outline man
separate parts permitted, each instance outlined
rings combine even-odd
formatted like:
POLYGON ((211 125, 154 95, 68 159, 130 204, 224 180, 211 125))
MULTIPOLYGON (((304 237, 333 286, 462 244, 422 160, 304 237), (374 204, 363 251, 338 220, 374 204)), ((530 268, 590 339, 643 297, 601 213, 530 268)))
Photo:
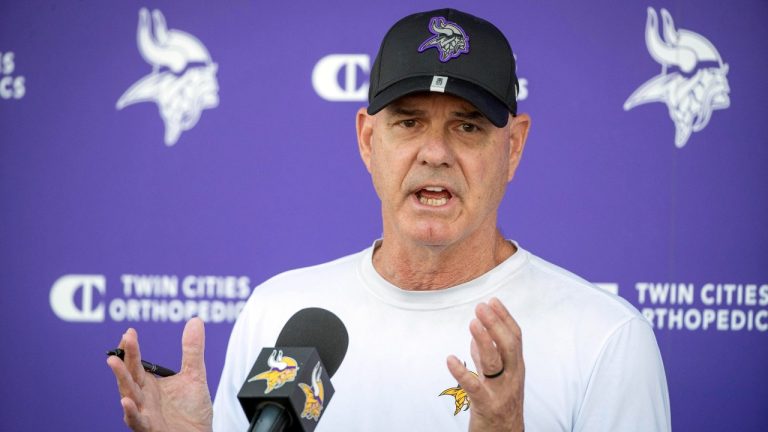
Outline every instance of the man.
POLYGON ((336 393, 319 425, 319 431, 361 430, 500 431, 653 431, 670 429, 669 404, 662 361, 650 326, 628 303, 537 257, 502 236, 497 227, 497 209, 519 163, 530 126, 529 116, 517 113, 515 63, 506 38, 490 23, 459 11, 446 9, 412 15, 397 22, 385 37, 372 70, 368 108, 357 112, 357 132, 360 154, 382 204, 383 237, 364 251, 323 265, 283 273, 258 287, 233 328, 222 377, 212 410, 205 380, 202 322, 191 319, 182 337, 183 365, 179 375, 161 380, 142 371, 136 331, 128 330, 120 344, 127 352, 125 363, 110 357, 109 364, 117 377, 127 424, 137 430, 245 430, 248 423, 235 398, 262 346, 272 346, 282 326, 295 311, 312 305, 332 310, 347 324, 350 342, 348 352, 333 381, 336 393))

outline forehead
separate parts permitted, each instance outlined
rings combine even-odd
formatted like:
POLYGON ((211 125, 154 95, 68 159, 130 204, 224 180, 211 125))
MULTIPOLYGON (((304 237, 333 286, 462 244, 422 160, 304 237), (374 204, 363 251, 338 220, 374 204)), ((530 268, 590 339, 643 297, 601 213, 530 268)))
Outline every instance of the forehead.
POLYGON ((471 103, 461 98, 448 94, 429 92, 422 92, 404 96, 390 103, 383 111, 393 115, 401 112, 414 110, 425 111, 448 109, 453 112, 470 113, 480 113, 478 109, 471 103))

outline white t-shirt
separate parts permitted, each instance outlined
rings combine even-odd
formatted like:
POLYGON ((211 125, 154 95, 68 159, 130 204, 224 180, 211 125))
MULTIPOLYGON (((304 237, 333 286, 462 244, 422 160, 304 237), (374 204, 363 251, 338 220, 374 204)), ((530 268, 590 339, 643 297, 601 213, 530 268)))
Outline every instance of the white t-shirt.
POLYGON ((322 307, 336 314, 346 324, 350 342, 346 357, 331 381, 336 391, 326 407, 316 431, 467 431, 470 410, 456 412, 456 398, 440 393, 458 385, 446 367, 446 359, 450 353, 465 361, 470 370, 476 370, 471 359, 469 326, 476 304, 496 296, 502 301, 522 328, 525 369, 524 421, 527 431, 667 431, 671 429, 666 379, 660 354, 650 325, 629 303, 520 248, 508 259, 479 278, 451 288, 434 291, 405 291, 387 282, 373 269, 372 248, 328 263, 282 273, 257 287, 234 326, 214 404, 214 430, 218 432, 245 431, 249 425, 236 397, 262 347, 273 347, 282 326, 296 311, 308 307, 322 307))

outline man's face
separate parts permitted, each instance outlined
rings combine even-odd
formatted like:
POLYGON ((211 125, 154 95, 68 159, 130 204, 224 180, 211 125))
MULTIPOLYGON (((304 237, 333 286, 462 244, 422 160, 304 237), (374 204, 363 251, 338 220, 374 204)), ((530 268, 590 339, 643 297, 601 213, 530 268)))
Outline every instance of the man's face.
POLYGON ((508 182, 512 179, 521 155, 529 124, 528 117, 524 115, 511 118, 507 127, 497 128, 466 100, 444 94, 426 93, 402 97, 374 116, 369 116, 363 108, 358 114, 357 125, 361 156, 372 177, 374 186, 381 201, 385 241, 396 241, 425 246, 445 247, 495 233, 497 210, 508 182))

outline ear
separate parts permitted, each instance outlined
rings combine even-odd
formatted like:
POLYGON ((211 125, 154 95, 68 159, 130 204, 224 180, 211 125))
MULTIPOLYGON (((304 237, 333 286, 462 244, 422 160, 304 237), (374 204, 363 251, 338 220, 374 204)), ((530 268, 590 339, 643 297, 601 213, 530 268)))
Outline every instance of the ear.
POLYGON ((519 114, 513 117, 510 117, 508 126, 510 129, 510 134, 509 138, 510 142, 510 146, 508 178, 508 182, 512 180, 520 162, 527 138, 530 127, 531 121, 530 117, 526 114, 519 114))
POLYGON ((366 108, 363 107, 358 110, 356 118, 356 126, 358 145, 360 156, 369 173, 371 172, 371 150, 373 131, 373 127, 374 117, 368 114, 366 108))

